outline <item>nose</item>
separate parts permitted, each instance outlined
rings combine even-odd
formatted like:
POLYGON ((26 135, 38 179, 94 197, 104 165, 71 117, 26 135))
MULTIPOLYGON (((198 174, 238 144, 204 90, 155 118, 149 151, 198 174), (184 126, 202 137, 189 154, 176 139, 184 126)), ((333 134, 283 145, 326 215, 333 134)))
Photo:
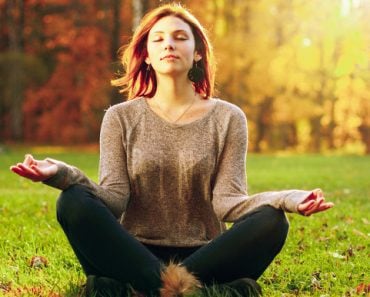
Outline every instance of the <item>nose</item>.
POLYGON ((164 49, 167 50, 174 50, 175 48, 175 43, 172 37, 167 37, 165 40, 164 45, 164 49))

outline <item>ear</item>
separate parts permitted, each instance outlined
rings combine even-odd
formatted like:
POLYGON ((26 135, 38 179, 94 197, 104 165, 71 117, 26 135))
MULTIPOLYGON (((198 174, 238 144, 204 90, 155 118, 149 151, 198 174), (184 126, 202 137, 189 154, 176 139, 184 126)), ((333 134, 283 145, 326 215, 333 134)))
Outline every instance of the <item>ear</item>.
POLYGON ((201 60, 202 58, 202 57, 196 50, 194 56, 194 61, 197 62, 201 60))
POLYGON ((149 57, 146 57, 145 59, 145 63, 149 65, 151 64, 150 61, 149 57))

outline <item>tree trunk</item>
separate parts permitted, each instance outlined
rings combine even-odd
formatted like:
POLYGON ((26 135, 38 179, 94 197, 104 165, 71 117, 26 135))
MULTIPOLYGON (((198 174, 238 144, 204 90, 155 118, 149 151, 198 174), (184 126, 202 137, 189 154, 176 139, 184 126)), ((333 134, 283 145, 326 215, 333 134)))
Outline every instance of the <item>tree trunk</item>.
POLYGON ((6 5, 7 23, 9 38, 9 43, 8 47, 10 52, 14 54, 14 64, 9 70, 9 86, 8 84, 11 107, 10 111, 11 115, 11 126, 12 138, 17 141, 21 140, 23 135, 23 118, 22 107, 24 92, 24 82, 22 70, 23 68, 23 54, 24 42, 23 38, 24 16, 24 5, 23 0, 7 0, 6 5))
POLYGON ((333 97, 330 102, 331 106, 330 107, 330 121, 327 128, 327 132, 328 148, 332 150, 335 149, 335 142, 334 135, 334 131, 336 127, 335 116, 335 100, 333 97))
POLYGON ((364 123, 359 127, 359 131, 361 135, 362 140, 365 145, 365 152, 366 154, 370 154, 370 126, 366 125, 366 123, 364 123))
POLYGON ((320 152, 321 148, 321 123, 321 116, 316 116, 310 120, 311 132, 311 151, 316 153, 320 152))
MULTIPOLYGON (((111 2, 112 6, 112 10, 113 20, 111 43, 111 61, 114 61, 112 68, 113 73, 120 72, 120 63, 115 63, 118 58, 117 53, 120 46, 121 18, 120 13, 122 4, 121 0, 112 0, 111 2)), ((112 88, 110 98, 110 104, 113 105, 122 101, 122 94, 119 93, 117 88, 112 88)))
POLYGON ((259 103, 258 110, 258 115, 256 121, 256 139, 254 149, 255 152, 261 152, 262 150, 262 141, 266 139, 269 127, 270 127, 271 123, 271 116, 273 111, 272 110, 274 98, 269 96, 268 95, 260 105, 259 103))
MULTIPOLYGON (((149 11, 153 6, 150 0, 132 0, 132 12, 133 10, 132 19, 132 30, 134 31, 140 23, 145 13, 149 11)), ((165 0, 164 2, 161 3, 165 3, 165 0)))
POLYGON ((144 11, 143 2, 145 1, 139 0, 132 0, 133 17, 132 20, 132 27, 133 31, 137 28, 143 15, 144 11))

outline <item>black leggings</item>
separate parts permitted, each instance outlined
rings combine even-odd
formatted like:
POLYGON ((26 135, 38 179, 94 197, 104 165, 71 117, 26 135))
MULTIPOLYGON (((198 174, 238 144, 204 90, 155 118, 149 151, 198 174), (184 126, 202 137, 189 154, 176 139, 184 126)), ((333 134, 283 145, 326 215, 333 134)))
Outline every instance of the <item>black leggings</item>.
POLYGON ((57 203, 57 217, 86 275, 96 275, 108 277, 130 285, 135 289, 142 292, 156 291, 161 285, 160 276, 160 271, 163 264, 174 258, 180 262, 204 284, 223 283, 244 277, 255 279, 259 278, 283 246, 288 232, 288 224, 284 212, 268 206, 263 206, 251 211, 220 236, 204 246, 187 248, 153 246, 143 244, 137 240, 124 229, 106 206, 84 187, 79 185, 74 185, 63 191, 57 203))

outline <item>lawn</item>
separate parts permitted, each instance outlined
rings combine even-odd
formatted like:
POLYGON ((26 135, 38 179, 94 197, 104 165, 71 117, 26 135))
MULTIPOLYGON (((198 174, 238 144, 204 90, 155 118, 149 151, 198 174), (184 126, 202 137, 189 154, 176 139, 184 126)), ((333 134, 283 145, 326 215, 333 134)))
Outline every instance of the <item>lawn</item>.
MULTIPOLYGON (((293 188, 310 189, 319 187, 323 189, 327 199, 335 203, 335 207, 327 212, 308 217, 304 217, 294 214, 288 214, 291 226, 288 239, 282 251, 258 282, 263 286, 264 296, 272 297, 305 296, 327 297, 332 296, 368 296, 370 280, 370 268, 369 264, 370 252, 370 156, 314 155, 249 155, 247 167, 248 173, 249 192, 254 193, 263 191, 293 188)), ((59 192, 55 189, 17 177, 8 170, 10 165, 23 159, 25 149, 0 151, 0 296, 76 296, 85 279, 76 259, 55 218, 55 202, 59 192)), ((97 181, 98 154, 90 151, 65 150, 61 148, 29 148, 36 158, 52 157, 77 166, 95 181, 97 181)))

